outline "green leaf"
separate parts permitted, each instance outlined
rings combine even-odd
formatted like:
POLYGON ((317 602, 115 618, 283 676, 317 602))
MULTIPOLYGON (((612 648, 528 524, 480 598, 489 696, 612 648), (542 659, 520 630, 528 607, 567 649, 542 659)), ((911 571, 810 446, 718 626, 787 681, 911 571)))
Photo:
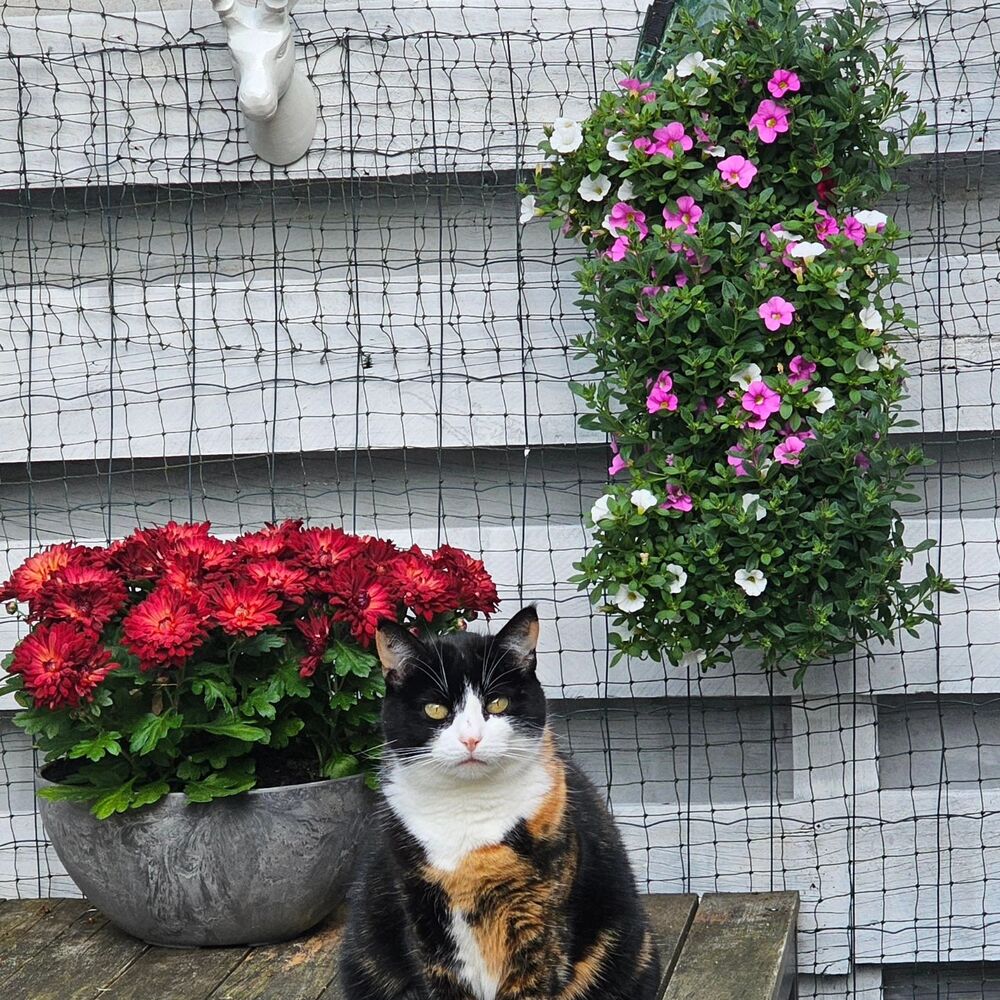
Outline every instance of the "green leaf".
POLYGON ((131 805, 133 798, 133 785, 135 779, 131 779, 123 784, 106 792, 96 799, 91 808, 93 815, 99 819, 105 819, 114 814, 126 811, 131 805))
POLYGON ((232 796, 246 791, 255 786, 256 779, 250 768, 242 765, 233 765, 224 770, 210 774, 202 780, 189 782, 184 787, 184 792, 190 802, 208 802, 216 798, 232 796))
POLYGON ((159 715, 148 713, 141 718, 137 726, 132 732, 129 742, 129 748, 131 752, 143 756, 151 753, 168 734, 182 726, 182 718, 172 710, 168 710, 159 715))
POLYGON ((100 760, 107 755, 118 756, 122 749, 119 741, 121 737, 121 732, 105 732, 91 739, 78 742, 69 750, 68 755, 69 759, 76 759, 84 757, 95 762, 100 760))
POLYGON ((78 785, 60 784, 40 788, 37 793, 41 797, 51 801, 75 801, 82 802, 91 800, 100 794, 99 790, 90 785, 78 785))
POLYGON ((269 731, 253 724, 235 721, 225 722, 190 724, 187 728, 226 737, 245 742, 267 742, 269 735, 269 731))
POLYGON ((332 778, 341 778, 350 776, 360 772, 361 767, 356 757, 349 754, 341 754, 326 763, 322 768, 322 772, 325 777, 332 778))
POLYGON ((379 668, 377 657, 373 654, 338 640, 334 642, 324 655, 324 662, 332 663, 336 674, 342 677, 351 674, 361 677, 368 677, 371 673, 379 668))
POLYGON ((134 793, 131 804, 131 808, 138 808, 155 803, 170 792, 170 787, 167 782, 162 780, 139 787, 134 793))

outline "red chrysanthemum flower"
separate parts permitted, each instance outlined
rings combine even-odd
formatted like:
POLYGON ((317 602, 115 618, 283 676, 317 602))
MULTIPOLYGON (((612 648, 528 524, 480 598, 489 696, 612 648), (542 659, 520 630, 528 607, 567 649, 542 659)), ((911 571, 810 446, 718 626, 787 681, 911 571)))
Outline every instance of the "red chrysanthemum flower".
POLYGON ((303 563, 317 573, 328 572, 344 564, 362 552, 364 544, 360 538, 347 534, 339 528, 309 528, 300 533, 297 544, 297 551, 303 563))
POLYGON ((139 659, 142 670, 181 665, 205 639, 206 629, 204 616, 198 607, 182 594, 166 588, 161 588, 154 591, 127 614, 123 621, 123 635, 125 644, 139 659))
POLYGON ((15 647, 9 671, 23 676, 25 690, 33 700, 34 706, 54 710, 66 707, 77 708, 81 703, 92 700, 94 688, 111 672, 119 667, 119 663, 112 662, 110 654, 97 643, 92 633, 85 632, 66 621, 37 627, 15 647))
POLYGON ((298 519, 289 519, 279 524, 269 524, 259 531, 246 534, 235 540, 234 548, 241 557, 254 560, 279 559, 292 555, 296 550, 296 545, 302 529, 302 521, 298 519))
POLYGON ((361 538, 364 544, 364 557, 375 573, 379 575, 387 574, 392 568, 393 563, 400 554, 401 550, 392 541, 369 536, 361 538))
POLYGON ((281 601, 273 595, 260 583, 241 582, 224 584, 213 589, 210 595, 212 620, 228 634, 233 635, 254 636, 266 628, 281 624, 275 613, 281 608, 281 601))
POLYGON ((329 603, 334 608, 333 619, 348 625, 353 636, 364 646, 369 645, 380 622, 387 620, 395 621, 397 616, 396 606, 389 591, 370 569, 356 564, 349 563, 330 575, 326 582, 330 591, 329 603))
POLYGON ((425 554, 412 551, 400 556, 390 566, 386 579, 386 584, 397 599, 411 608, 418 615, 429 621, 436 615, 456 608, 449 579, 446 574, 433 566, 425 554))
POLYGON ((482 561, 471 557, 463 551, 444 544, 432 556, 433 564, 447 575, 451 582, 455 608, 465 610, 466 612, 492 614, 499 608, 499 599, 496 586, 482 561))
POLYGON ((274 559, 267 559, 248 564, 243 571, 250 581, 261 585, 274 595, 288 604, 303 604, 309 574, 305 570, 274 559))
POLYGON ((305 619, 296 620, 295 624, 305 641, 307 655, 300 661, 300 675, 304 678, 312 676, 322 661, 322 657, 328 646, 332 622, 328 616, 320 612, 311 611, 305 619))
POLYGON ((107 563, 109 567, 124 574, 128 580, 159 580, 171 559, 189 553, 201 556, 208 554, 217 559, 223 551, 228 551, 226 543, 210 537, 210 523, 182 524, 170 522, 164 526, 138 530, 128 537, 111 545, 107 553, 107 563))
POLYGON ((44 550, 29 557, 14 571, 11 577, 0 589, 0 601, 14 600, 29 602, 36 598, 44 584, 58 572, 71 565, 83 565, 94 559, 94 550, 84 546, 80 546, 70 543, 61 543, 49 547, 44 550))
POLYGON ((119 576, 108 570, 85 565, 70 565, 59 571, 44 584, 32 607, 32 617, 73 622, 98 634, 117 615, 127 601, 127 591, 119 576))

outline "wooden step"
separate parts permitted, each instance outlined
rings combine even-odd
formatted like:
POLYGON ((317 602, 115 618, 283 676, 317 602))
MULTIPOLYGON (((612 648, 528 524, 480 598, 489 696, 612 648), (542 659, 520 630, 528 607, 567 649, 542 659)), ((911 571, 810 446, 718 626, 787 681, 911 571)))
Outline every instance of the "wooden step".
MULTIPOLYGON (((336 975, 343 916, 339 913, 306 937, 282 944, 252 948, 168 949, 149 946, 121 932, 83 900, 0 900, 0 994, 7 1000, 249 1000, 345 1000, 336 975), (28 939, 19 932, 31 928, 28 939)), ((793 996, 795 968, 795 927, 798 910, 798 893, 718 894, 705 896, 700 905, 696 895, 653 895, 645 900, 660 952, 664 976, 660 996, 664 1000, 788 1000, 793 996)))

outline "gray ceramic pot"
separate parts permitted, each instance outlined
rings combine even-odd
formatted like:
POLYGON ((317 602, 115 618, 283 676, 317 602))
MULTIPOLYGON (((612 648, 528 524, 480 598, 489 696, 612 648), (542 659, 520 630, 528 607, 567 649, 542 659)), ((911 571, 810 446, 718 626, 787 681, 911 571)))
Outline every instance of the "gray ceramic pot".
POLYGON ((98 821, 85 804, 39 799, 44 828, 67 872, 91 902, 122 929, 153 944, 171 946, 259 944, 289 939, 314 926, 342 902, 354 873, 364 820, 370 813, 373 801, 360 776, 291 786, 251 790, 245 794, 204 804, 187 804, 183 794, 170 794, 154 806, 98 821))

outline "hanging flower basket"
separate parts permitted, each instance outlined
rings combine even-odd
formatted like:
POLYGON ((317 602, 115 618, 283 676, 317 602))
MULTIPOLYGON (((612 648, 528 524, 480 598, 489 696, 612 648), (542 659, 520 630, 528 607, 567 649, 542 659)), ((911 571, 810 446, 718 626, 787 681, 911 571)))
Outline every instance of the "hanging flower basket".
MULTIPOLYGON (((797 683, 808 664, 872 638, 887 641, 932 619, 933 595, 949 586, 930 565, 916 582, 901 582, 903 566, 934 543, 908 544, 896 506, 915 499, 906 476, 924 457, 895 439, 906 374, 895 346, 909 322, 888 291, 899 275, 898 227, 874 206, 890 191, 905 145, 889 127, 904 107, 900 61, 872 44, 878 21, 862 0, 824 21, 797 12, 791 0, 763 3, 735 0, 726 19, 701 26, 682 11, 663 41, 655 75, 643 79, 628 69, 585 122, 559 118, 540 145, 550 161, 522 202, 522 222, 542 215, 589 250, 578 271, 582 302, 593 323, 578 345, 593 360, 596 379, 574 387, 589 411, 580 423, 612 438, 611 486, 593 505, 594 544, 580 565, 579 581, 613 618, 618 654, 661 656, 704 668, 729 659, 736 647, 760 650, 766 667, 797 666, 797 683)), ((908 140, 924 127, 920 118, 909 127, 908 140)))

